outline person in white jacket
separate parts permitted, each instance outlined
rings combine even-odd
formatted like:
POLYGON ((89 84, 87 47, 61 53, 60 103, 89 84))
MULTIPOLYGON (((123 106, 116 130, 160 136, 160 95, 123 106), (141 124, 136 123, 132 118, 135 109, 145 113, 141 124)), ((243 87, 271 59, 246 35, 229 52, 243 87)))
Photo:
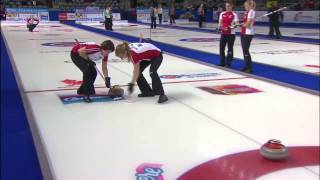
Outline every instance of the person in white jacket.
POLYGON ((163 11, 162 6, 160 3, 159 6, 157 9, 158 17, 159 21, 159 25, 163 24, 162 23, 162 17, 163 11))
POLYGON ((112 10, 110 5, 106 5, 106 7, 104 11, 105 23, 105 29, 108 30, 112 30, 110 31, 114 30, 112 28, 112 10))

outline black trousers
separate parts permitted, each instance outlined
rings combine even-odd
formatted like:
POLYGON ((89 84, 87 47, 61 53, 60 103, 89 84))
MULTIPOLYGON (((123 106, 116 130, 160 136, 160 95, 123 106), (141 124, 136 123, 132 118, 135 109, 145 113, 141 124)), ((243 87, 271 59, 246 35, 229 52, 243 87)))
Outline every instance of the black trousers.
POLYGON ((235 36, 234 34, 230 34, 226 35, 225 34, 221 34, 220 41, 220 65, 224 65, 223 66, 227 64, 227 66, 230 66, 233 59, 233 48, 235 40, 235 36), (227 63, 225 60, 225 49, 226 45, 228 46, 227 55, 227 63))
POLYGON ((270 21, 269 28, 269 34, 272 38, 274 35, 274 31, 276 32, 276 36, 278 39, 281 35, 281 33, 279 29, 279 22, 277 21, 270 21))
POLYGON ((112 18, 105 18, 105 30, 112 30, 112 18))
POLYGON ((175 15, 170 15, 170 24, 173 24, 171 23, 175 24, 175 15))
POLYGON ((162 52, 159 56, 154 58, 149 61, 146 61, 144 60, 140 62, 140 73, 137 82, 139 88, 142 94, 151 94, 153 93, 157 95, 163 95, 164 93, 162 83, 158 74, 157 71, 161 64, 163 59, 162 52), (143 72, 150 64, 150 69, 149 73, 152 80, 152 89, 146 80, 143 74, 143 72))
POLYGON ((156 17, 151 17, 151 27, 149 28, 153 29, 151 28, 156 28, 156 17))
POLYGON ((241 42, 243 54, 245 62, 246 63, 244 68, 247 69, 251 69, 252 67, 252 61, 251 56, 249 50, 250 46, 253 36, 254 35, 241 35, 241 42))
POLYGON ((161 26, 162 22, 162 14, 158 14, 159 23, 161 26))
POLYGON ((203 23, 205 20, 205 16, 199 16, 199 28, 202 28, 203 23))
POLYGON ((81 85, 78 90, 78 94, 91 95, 95 94, 94 84, 97 74, 97 72, 94 66, 90 65, 87 60, 78 55, 79 54, 73 53, 71 51, 71 58, 74 64, 80 69, 83 74, 83 81, 81 85))
POLYGON ((27 27, 31 33, 33 30, 34 30, 37 25, 38 24, 28 24, 27 27))

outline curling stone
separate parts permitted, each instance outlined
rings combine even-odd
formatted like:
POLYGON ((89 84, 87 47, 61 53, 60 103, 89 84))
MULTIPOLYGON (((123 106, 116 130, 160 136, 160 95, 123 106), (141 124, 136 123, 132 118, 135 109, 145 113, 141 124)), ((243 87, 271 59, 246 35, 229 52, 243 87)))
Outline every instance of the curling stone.
POLYGON ((273 139, 271 139, 260 148, 260 153, 264 158, 275 161, 283 160, 287 158, 288 156, 288 149, 285 145, 281 144, 281 141, 273 139))
POLYGON ((122 97, 124 94, 124 90, 118 85, 114 85, 116 86, 112 86, 109 90, 107 95, 111 97, 122 97))

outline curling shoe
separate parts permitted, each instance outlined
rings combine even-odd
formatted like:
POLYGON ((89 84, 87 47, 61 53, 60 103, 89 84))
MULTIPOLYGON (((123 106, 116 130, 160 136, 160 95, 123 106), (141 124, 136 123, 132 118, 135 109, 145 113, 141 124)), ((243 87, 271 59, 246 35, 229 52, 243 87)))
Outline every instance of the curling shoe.
POLYGON ((168 97, 165 95, 160 95, 158 101, 159 105, 161 103, 163 103, 167 101, 168 101, 168 97))

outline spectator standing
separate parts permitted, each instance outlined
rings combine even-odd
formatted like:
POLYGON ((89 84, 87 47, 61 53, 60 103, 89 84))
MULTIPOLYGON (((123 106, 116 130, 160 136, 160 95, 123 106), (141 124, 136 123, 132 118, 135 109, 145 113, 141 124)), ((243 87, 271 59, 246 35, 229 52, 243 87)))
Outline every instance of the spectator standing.
POLYGON ((198 16, 199 20, 199 28, 202 28, 203 22, 205 19, 205 14, 204 5, 205 4, 201 3, 199 8, 198 11, 199 18, 198 16))
POLYGON ((174 3, 172 3, 169 8, 170 23, 171 25, 174 24, 175 24, 175 10, 174 3))
POLYGON ((162 6, 160 3, 157 9, 158 17, 160 26, 162 23, 162 17, 163 11, 162 6))
POLYGON ((149 28, 153 29, 154 28, 155 30, 156 26, 156 8, 152 6, 151 5, 150 12, 151 27, 149 28))
MULTIPOLYGON (((283 12, 281 11, 279 12, 268 15, 269 21, 269 35, 272 39, 274 36, 274 30, 276 33, 276 37, 278 40, 281 36, 281 33, 279 28, 280 22, 281 21, 283 21, 283 12)), ((272 4, 269 10, 268 9, 268 13, 272 12, 280 8, 278 8, 278 7, 272 4)))
POLYGON ((106 5, 105 12, 104 10, 105 24, 105 30, 111 30, 111 31, 113 30, 112 25, 112 10, 110 5, 106 5))

